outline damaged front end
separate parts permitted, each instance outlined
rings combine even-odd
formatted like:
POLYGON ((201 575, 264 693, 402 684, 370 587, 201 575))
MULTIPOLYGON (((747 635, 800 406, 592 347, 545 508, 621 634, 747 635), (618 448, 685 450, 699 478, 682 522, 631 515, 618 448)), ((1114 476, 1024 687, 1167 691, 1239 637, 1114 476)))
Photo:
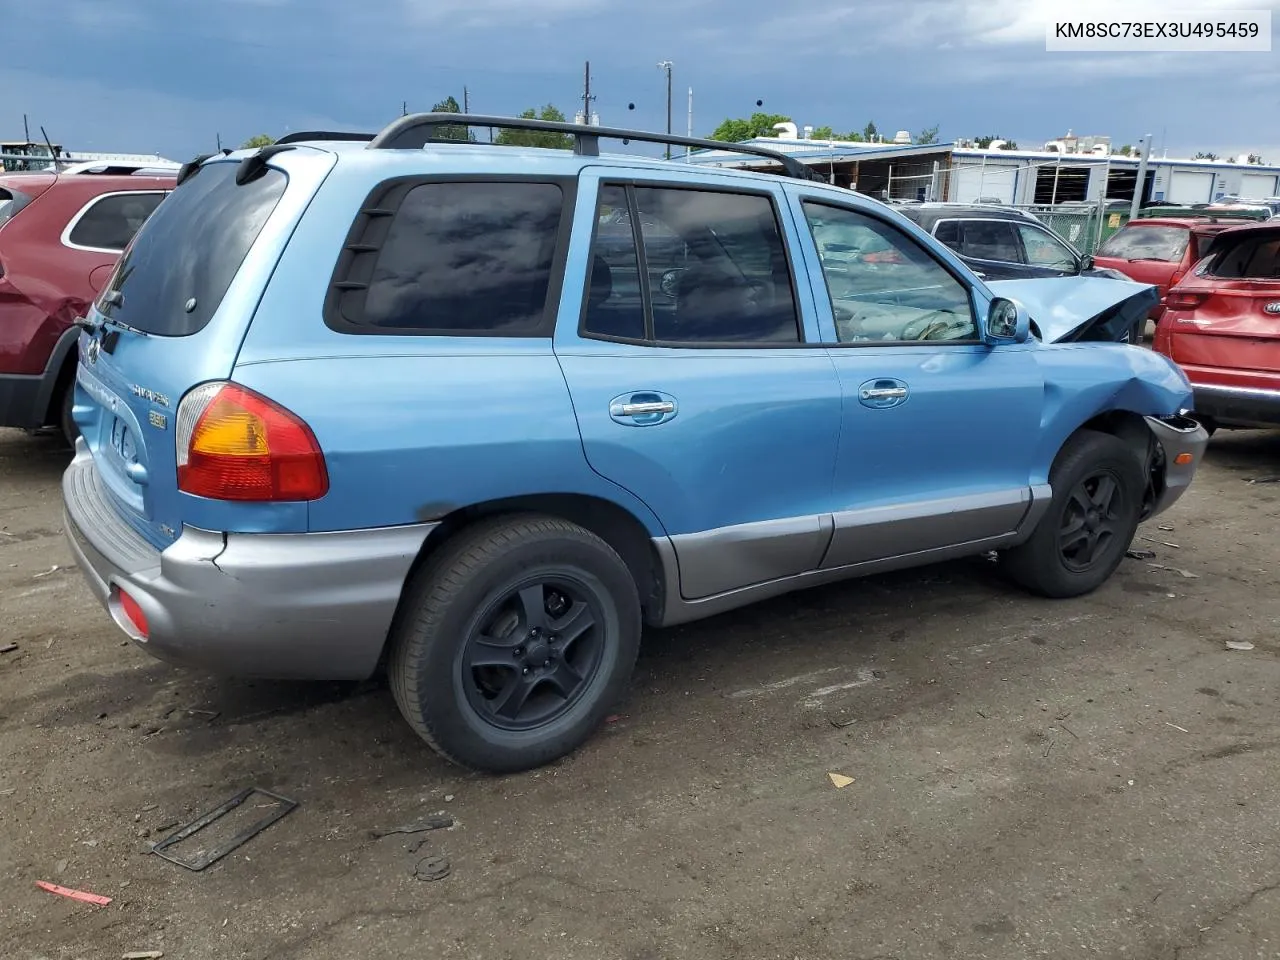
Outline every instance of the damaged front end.
POLYGON ((1159 301, 1158 289, 1152 285, 1100 277, 1077 276, 988 282, 987 286, 993 294, 1022 303, 1030 316, 1033 335, 1044 343, 1090 342, 1136 342, 1149 312, 1159 301))

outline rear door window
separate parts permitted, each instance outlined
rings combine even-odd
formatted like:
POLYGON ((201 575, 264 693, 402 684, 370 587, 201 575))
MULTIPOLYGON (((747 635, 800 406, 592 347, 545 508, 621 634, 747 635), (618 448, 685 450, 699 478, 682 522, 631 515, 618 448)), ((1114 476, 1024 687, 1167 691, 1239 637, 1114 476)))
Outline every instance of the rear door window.
POLYGON ((1181 261, 1189 239, 1189 229, 1171 226, 1126 226, 1107 240, 1098 250, 1099 256, 1130 260, 1147 260, 1171 262, 1181 261))
POLYGON ((969 258, 998 262, 1021 263, 1023 259, 1014 226, 1011 222, 995 220, 973 220, 963 222, 961 253, 969 258))
POLYGON ((1027 262, 1032 265, 1057 270, 1075 270, 1077 263, 1074 252, 1048 232, 1035 226, 1019 224, 1018 229, 1026 254, 1027 262))
POLYGON ((201 168, 156 208, 126 250, 97 303, 104 315, 143 332, 165 336, 186 336, 198 332, 209 322, 285 189, 288 180, 283 172, 269 167, 261 175, 240 186, 234 181, 238 162, 212 162, 201 168))
POLYGON ((389 227, 366 215, 354 226, 348 248, 357 252, 340 264, 335 279, 336 309, 328 312, 329 325, 343 332, 463 336, 549 336, 555 315, 549 304, 558 252, 564 247, 566 193, 557 182, 514 181, 435 181, 390 186, 392 197, 379 200, 379 207, 395 209, 389 227))
POLYGON ((165 196, 161 192, 105 194, 90 202, 73 220, 65 239, 68 246, 107 252, 121 252, 165 196))

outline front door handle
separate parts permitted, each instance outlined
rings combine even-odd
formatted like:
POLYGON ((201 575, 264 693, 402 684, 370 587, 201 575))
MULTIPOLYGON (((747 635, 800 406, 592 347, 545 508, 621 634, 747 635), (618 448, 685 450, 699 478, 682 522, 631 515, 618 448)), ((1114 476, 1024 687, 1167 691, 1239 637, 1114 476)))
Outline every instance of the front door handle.
POLYGON ((908 392, 905 387, 879 387, 875 388, 866 388, 861 391, 861 397, 865 400, 882 400, 900 398, 906 397, 908 392))
POLYGON ((670 401, 651 401, 647 402, 636 402, 616 404, 611 410, 611 415, 618 416, 631 417, 658 414, 666 414, 675 412, 675 403, 670 401))

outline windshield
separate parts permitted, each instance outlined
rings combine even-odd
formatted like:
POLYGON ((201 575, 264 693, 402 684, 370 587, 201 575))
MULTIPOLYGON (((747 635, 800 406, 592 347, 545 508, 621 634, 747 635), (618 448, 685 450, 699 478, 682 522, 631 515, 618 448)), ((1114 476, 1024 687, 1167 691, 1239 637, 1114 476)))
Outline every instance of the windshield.
POLYGON ((235 184, 236 162, 214 162, 201 168, 156 208, 125 252, 96 306, 105 316, 143 332, 166 336, 185 336, 198 332, 208 323, 285 189, 287 178, 282 172, 269 168, 263 174, 243 185, 235 184))
POLYGON ((1173 226, 1149 226, 1127 225, 1109 239, 1099 248, 1098 255, 1128 260, 1153 260, 1173 262, 1179 261, 1185 251, 1189 237, 1189 230, 1173 226))

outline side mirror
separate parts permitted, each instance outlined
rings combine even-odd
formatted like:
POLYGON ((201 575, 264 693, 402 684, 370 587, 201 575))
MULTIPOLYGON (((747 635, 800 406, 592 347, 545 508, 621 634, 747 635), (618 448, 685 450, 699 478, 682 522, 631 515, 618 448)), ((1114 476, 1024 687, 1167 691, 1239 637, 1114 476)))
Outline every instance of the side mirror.
POLYGON ((986 324, 986 341, 993 345, 1008 343, 1025 343, 1030 337, 1030 319, 1024 307, 1012 300, 997 297, 991 301, 986 324))
POLYGON ((1081 258, 1078 272, 1081 273, 1094 269, 1095 263, 1094 256, 1085 254, 1081 258))

